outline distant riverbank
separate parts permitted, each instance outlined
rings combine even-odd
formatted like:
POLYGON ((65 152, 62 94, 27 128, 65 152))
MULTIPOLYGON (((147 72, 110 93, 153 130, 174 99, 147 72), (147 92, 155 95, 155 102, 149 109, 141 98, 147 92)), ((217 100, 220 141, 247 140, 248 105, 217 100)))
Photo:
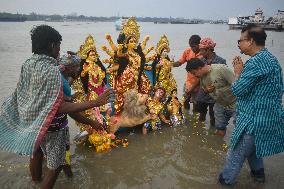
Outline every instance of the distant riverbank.
MULTIPOLYGON (((119 19, 121 17, 117 16, 106 17, 98 16, 87 16, 74 14, 66 15, 52 14, 54 15, 47 15, 34 13, 26 14, 21 14, 17 13, 17 14, 3 12, 1 13, 0 11, 0 22, 3 21, 17 21, 21 22, 26 21, 42 21, 61 22, 65 21, 69 22, 73 21, 78 22, 113 22, 119 19)), ((207 20, 195 18, 175 18, 169 17, 171 18, 153 17, 136 17, 137 21, 140 22, 144 22, 165 23, 193 23, 197 24, 208 23, 214 23, 217 21, 215 20, 207 20)), ((220 23, 220 20, 218 20, 218 23, 220 23)))

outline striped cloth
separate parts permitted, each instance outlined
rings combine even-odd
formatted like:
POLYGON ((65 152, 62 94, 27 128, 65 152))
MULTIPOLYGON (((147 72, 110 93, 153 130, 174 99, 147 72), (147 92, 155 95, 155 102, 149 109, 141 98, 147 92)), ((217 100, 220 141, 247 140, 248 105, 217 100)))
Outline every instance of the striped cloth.
POLYGON ((267 49, 263 49, 245 63, 243 71, 242 71, 239 79, 235 81, 232 87, 233 94, 237 97, 237 115, 236 126, 233 131, 231 141, 231 147, 234 148, 237 144, 244 132, 255 136, 256 153, 257 157, 262 157, 271 155, 282 152, 284 151, 284 123, 283 112, 282 97, 284 90, 282 70, 278 61, 267 49))
MULTIPOLYGON (((48 129, 48 132, 54 132, 66 128, 64 127, 68 127, 68 119, 67 114, 63 113, 56 113, 56 114, 53 119, 48 129)), ((69 84, 69 81, 65 79, 65 78, 61 72, 62 83, 63 87, 63 91, 64 97, 72 98, 71 97, 71 88, 69 84)))
POLYGON ((22 65, 19 81, 13 94, 5 100, 1 108, 0 117, 0 149, 3 150, 16 153, 23 155, 31 155, 38 149, 41 142, 47 131, 47 130, 57 111, 59 106, 63 99, 62 81, 59 69, 54 58, 44 55, 39 55, 35 54, 22 65))

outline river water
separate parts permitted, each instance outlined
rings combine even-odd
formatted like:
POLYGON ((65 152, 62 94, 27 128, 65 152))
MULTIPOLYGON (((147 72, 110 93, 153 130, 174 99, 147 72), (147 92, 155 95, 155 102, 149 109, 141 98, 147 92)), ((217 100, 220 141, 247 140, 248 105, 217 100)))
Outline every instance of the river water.
MULTIPOLYGON (((224 139, 213 134, 213 129, 208 128, 208 122, 204 125, 197 124, 193 120, 182 127, 174 128, 166 128, 159 132, 143 136, 139 133, 131 133, 128 137, 129 144, 127 148, 120 147, 106 153, 98 154, 91 148, 83 146, 77 146, 71 142, 71 155, 74 178, 69 179, 61 172, 54 188, 173 188, 213 189, 224 188, 217 183, 217 176, 223 167, 226 154, 226 143, 228 144, 233 125, 230 123, 227 134, 224 139)), ((25 22, 21 23, 0 23, 0 100, 1 104, 6 97, 13 92, 19 76, 21 65, 25 60, 31 56, 31 44, 29 32, 34 25, 47 24, 56 28, 61 34, 63 38, 61 49, 61 55, 68 50, 77 51, 89 33, 93 35, 99 53, 102 58, 107 58, 106 54, 100 50, 100 45, 108 45, 103 35, 110 33, 115 40, 118 35, 113 23, 61 22, 56 23, 48 22, 25 22)), ((140 23, 141 39, 148 34, 152 37, 147 45, 156 45, 161 35, 166 34, 169 38, 171 50, 170 54, 177 59, 188 45, 188 38, 193 34, 198 34, 202 37, 211 37, 217 42, 216 50, 218 55, 226 59, 229 66, 231 66, 232 59, 240 53, 237 44, 241 31, 229 31, 227 25, 212 25, 208 24, 190 25, 181 25, 140 23)), ((4 152, 0 152, 0 182, 1 188, 36 188, 40 186, 31 182, 28 165, 29 158, 4 152)), ((247 189, 256 188, 284 188, 284 153, 265 158, 266 178, 266 184, 255 184, 249 174, 249 169, 247 165, 244 166, 236 184, 233 188, 243 188, 247 189)), ((284 33, 276 32, 268 32, 267 47, 279 60, 284 68, 284 33)), ((186 73, 184 69, 185 65, 173 70, 174 76, 178 84, 178 91, 180 97, 186 73)), ((74 123, 70 120, 71 140, 78 131, 74 123)), ((241 56, 246 60, 248 56, 241 56)))

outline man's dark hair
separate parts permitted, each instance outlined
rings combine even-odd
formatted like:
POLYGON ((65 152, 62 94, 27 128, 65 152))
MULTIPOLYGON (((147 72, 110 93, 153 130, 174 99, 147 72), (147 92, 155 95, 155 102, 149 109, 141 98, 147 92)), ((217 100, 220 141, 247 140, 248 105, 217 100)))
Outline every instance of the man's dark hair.
POLYGON ((198 35, 192 35, 189 39, 189 44, 192 45, 198 45, 200 43, 201 39, 202 38, 198 35))
POLYGON ((188 62, 187 60, 186 71, 189 72, 193 70, 196 70, 197 69, 205 66, 205 63, 201 60, 197 58, 194 58, 190 59, 188 62))
POLYGON ((252 38, 255 41, 256 45, 263 46, 265 45, 265 41, 267 37, 267 35, 263 28, 259 26, 258 26, 255 24, 248 24, 247 26, 243 28, 241 32, 243 33, 247 31, 248 31, 247 37, 250 39, 252 38))
POLYGON ((50 50, 51 44, 56 44, 62 41, 62 37, 57 30, 47 25, 42 25, 35 27, 30 31, 31 35, 32 45, 32 52, 36 54, 40 54, 49 52, 50 50))

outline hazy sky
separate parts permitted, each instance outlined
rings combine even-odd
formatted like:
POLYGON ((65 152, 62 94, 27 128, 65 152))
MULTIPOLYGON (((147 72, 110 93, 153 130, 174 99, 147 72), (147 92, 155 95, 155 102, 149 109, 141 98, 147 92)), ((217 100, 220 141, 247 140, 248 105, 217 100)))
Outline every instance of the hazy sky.
POLYGON ((284 0, 0 0, 0 12, 27 13, 35 12, 41 14, 61 14, 61 15, 73 13, 82 14, 88 16, 130 16, 171 17, 198 18, 210 19, 227 18, 231 16, 248 15, 252 15, 257 7, 263 9, 265 16, 272 16, 280 9, 284 10, 284 0))

